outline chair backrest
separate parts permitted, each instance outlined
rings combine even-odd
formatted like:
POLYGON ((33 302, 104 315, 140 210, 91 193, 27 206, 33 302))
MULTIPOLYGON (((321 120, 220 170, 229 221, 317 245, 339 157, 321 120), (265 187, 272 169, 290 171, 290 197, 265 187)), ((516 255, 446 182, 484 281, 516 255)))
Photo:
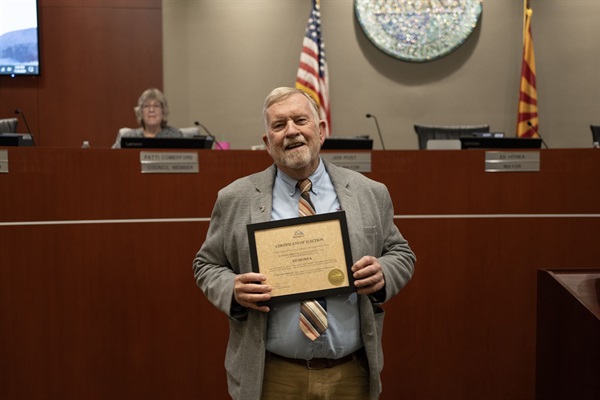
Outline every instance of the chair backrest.
POLYGON ((592 125, 594 124, 590 125, 590 126, 592 133, 593 143, 600 143, 600 125, 592 125))
POLYGON ((418 135, 419 149, 427 149, 427 141, 431 139, 457 139, 473 133, 488 132, 490 131, 490 126, 486 124, 476 125, 429 125, 415 124, 414 129, 417 135, 418 135))
POLYGON ((179 128, 183 135, 183 137, 190 137, 199 136, 199 129, 196 125, 195 127, 191 127, 179 128))
POLYGON ((116 149, 121 148, 121 138, 126 135, 129 131, 133 130, 132 128, 124 127, 122 128, 120 128, 116 136, 116 138, 114 143, 112 146, 113 149, 116 149))
POLYGON ((4 119, 0 119, 0 134, 7 133, 16 133, 17 131, 18 119, 16 118, 8 118, 4 119))

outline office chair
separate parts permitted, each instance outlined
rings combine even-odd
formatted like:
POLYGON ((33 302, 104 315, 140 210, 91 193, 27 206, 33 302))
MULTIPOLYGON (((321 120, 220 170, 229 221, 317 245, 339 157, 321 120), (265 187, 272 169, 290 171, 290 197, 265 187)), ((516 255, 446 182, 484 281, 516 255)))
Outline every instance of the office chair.
POLYGON ((8 118, 4 119, 0 119, 0 134, 9 133, 16 133, 17 131, 18 119, 16 118, 8 118))
POLYGON ((600 125, 592 125, 594 124, 590 125, 590 126, 592 133, 593 144, 594 143, 600 143, 600 125))
POLYGON ((459 138, 473 133, 490 132, 490 126, 485 124, 477 125, 429 125, 415 124, 414 129, 418 137, 419 145, 419 149, 427 149, 427 140, 440 139, 459 139, 459 138))
POLYGON ((198 136, 200 135, 199 130, 200 129, 196 126, 192 127, 189 127, 179 128, 183 135, 183 137, 187 137, 185 138, 198 136))

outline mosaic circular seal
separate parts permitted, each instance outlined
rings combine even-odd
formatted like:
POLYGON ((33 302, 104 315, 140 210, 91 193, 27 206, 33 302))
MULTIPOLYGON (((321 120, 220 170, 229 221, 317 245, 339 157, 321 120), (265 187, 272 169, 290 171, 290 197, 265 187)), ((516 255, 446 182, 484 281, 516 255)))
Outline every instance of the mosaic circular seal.
POLYGON ((371 42, 382 51, 389 55, 402 60, 412 62, 426 62, 435 60, 448 54, 460 46, 471 34, 478 24, 482 11, 482 0, 354 0, 354 6, 357 19, 362 29, 371 42))
POLYGON ((328 279, 331 284, 335 286, 337 286, 341 285, 344 281, 344 275, 342 271, 338 269, 334 269, 330 271, 328 275, 328 279))

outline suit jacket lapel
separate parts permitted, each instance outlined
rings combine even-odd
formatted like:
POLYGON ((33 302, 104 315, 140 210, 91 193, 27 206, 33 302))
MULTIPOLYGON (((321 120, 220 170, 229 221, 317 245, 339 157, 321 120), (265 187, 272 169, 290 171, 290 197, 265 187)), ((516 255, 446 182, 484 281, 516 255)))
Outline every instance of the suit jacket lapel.
POLYGON ((346 213, 346 217, 348 226, 353 262, 357 261, 363 253, 362 242, 362 222, 361 218, 349 218, 350 215, 361 217, 359 200, 355 192, 353 192, 349 179, 349 176, 343 168, 337 166, 325 161, 325 166, 332 181, 341 207, 346 213))
POLYGON ((272 193, 275 174, 275 167, 273 164, 271 167, 261 173, 257 174, 253 180, 255 191, 251 198, 251 223, 267 222, 271 220, 272 200, 272 193))

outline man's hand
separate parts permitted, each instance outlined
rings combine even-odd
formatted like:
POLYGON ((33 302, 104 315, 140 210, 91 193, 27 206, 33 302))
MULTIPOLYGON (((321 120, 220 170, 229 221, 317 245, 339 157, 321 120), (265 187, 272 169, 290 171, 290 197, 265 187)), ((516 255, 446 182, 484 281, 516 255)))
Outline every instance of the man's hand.
POLYGON ((265 275, 257 273, 247 273, 245 274, 240 274, 235 276, 234 281, 234 300, 240 305, 244 307, 260 311, 267 312, 269 311, 269 307, 265 306, 259 306, 257 303, 270 300, 271 296, 270 293, 272 289, 269 285, 261 284, 267 279, 265 275))
POLYGON ((370 256, 364 256, 353 265, 351 269, 355 280, 354 283, 357 288, 357 293, 367 295, 372 294, 382 289, 385 285, 384 274, 383 276, 382 268, 376 257, 370 256))

